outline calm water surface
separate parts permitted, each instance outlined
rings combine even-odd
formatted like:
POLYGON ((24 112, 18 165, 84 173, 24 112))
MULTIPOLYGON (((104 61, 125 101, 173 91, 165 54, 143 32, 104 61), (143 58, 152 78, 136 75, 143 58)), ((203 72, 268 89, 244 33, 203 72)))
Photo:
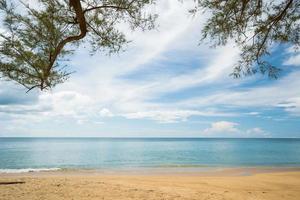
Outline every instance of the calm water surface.
POLYGON ((77 138, 0 138, 0 170, 17 169, 25 169, 30 168, 34 169, 45 168, 98 169, 140 168, 167 167, 222 167, 265 166, 296 167, 300 167, 300 139, 165 139, 161 138, 149 139, 139 139, 141 138, 129 139, 77 138))

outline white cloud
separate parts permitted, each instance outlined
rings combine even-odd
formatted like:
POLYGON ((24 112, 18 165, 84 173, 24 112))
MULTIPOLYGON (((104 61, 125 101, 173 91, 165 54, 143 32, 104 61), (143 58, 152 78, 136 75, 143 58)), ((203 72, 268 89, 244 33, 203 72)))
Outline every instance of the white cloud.
POLYGON ((109 109, 105 108, 101 109, 99 113, 101 117, 113 117, 114 115, 109 109))
POLYGON ((239 124, 233 122, 225 121, 220 121, 212 123, 210 128, 205 129, 202 134, 209 135, 217 134, 222 133, 220 134, 237 133, 239 130, 235 127, 239 124))
POLYGON ((75 116, 81 114, 87 113, 92 110, 91 106, 95 103, 94 102, 89 96, 73 91, 62 91, 60 92, 46 93, 42 93, 39 97, 39 105, 42 106, 50 106, 51 108, 51 112, 45 114, 47 114, 57 116, 75 116))
POLYGON ((181 102, 182 105, 203 106, 213 105, 215 106, 220 105, 224 105, 238 107, 243 108, 255 107, 270 108, 282 107, 286 111, 295 115, 300 115, 300 104, 299 100, 300 96, 300 78, 299 80, 300 72, 296 71, 281 79, 269 84, 266 86, 257 86, 241 90, 237 90, 233 89, 216 91, 215 93, 199 97, 191 98, 187 100, 181 102))
POLYGON ((286 49, 286 53, 288 56, 288 58, 282 63, 285 65, 298 66, 299 68, 300 64, 300 52, 299 48, 295 47, 296 46, 292 46, 286 49))
POLYGON ((169 80, 166 83, 166 79, 162 79, 155 82, 151 84, 149 88, 147 88, 149 93, 161 93, 172 92, 189 88, 196 86, 203 85, 207 85, 213 82, 215 84, 222 83, 226 80, 228 83, 235 81, 228 77, 232 70, 232 66, 234 65, 237 60, 237 58, 239 51, 230 44, 213 52, 211 51, 210 53, 214 54, 213 59, 207 63, 207 66, 199 66, 198 69, 182 75, 176 75, 167 79, 169 80))
POLYGON ((282 108, 288 112, 294 115, 299 116, 300 116, 300 95, 298 96, 293 98, 293 97, 285 99, 287 100, 282 102, 281 102, 277 104, 277 106, 282 108))
POLYGON ((234 122, 226 121, 220 121, 216 122, 213 122, 209 128, 204 129, 201 133, 201 135, 208 137, 208 136, 211 137, 268 137, 269 135, 269 133, 258 127, 243 130, 239 128, 239 124, 234 122))
POLYGON ((189 117, 194 116, 231 116, 235 114, 229 113, 221 113, 210 111, 206 111, 186 110, 158 110, 156 111, 148 111, 140 112, 128 113, 121 115, 129 119, 149 119, 157 121, 163 123, 172 123, 180 121, 186 121, 189 117))
POLYGON ((256 116, 260 114, 260 112, 247 112, 249 113, 244 113, 248 115, 256 116))
POLYGON ((287 65, 298 66, 299 68, 300 64, 300 54, 299 54, 292 56, 287 59, 284 63, 284 65, 287 65))
POLYGON ((254 128, 252 128, 245 131, 245 136, 248 137, 270 137, 270 134, 267 132, 258 127, 254 128))

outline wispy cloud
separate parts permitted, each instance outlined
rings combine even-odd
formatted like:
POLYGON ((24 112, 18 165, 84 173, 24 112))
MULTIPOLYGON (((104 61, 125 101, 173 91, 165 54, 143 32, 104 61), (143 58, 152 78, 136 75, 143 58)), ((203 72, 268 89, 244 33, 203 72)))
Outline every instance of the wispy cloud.
POLYGON ((154 111, 148 111, 138 112, 128 113, 121 115, 129 119, 149 119, 157 121, 163 123, 174 123, 180 121, 186 121, 189 117, 194 116, 217 116, 221 117, 228 116, 232 116, 235 114, 231 113, 225 113, 209 111, 186 110, 185 110, 158 110, 154 111))
POLYGON ((249 88, 236 90, 237 89, 232 89, 224 91, 218 91, 213 94, 200 97, 191 98, 180 103, 187 105, 196 105, 200 106, 215 105, 223 105, 239 107, 252 107, 271 108, 282 107, 285 111, 294 113, 295 114, 300 114, 298 113, 300 105, 299 102, 300 92, 298 88, 300 87, 300 81, 298 77, 300 76, 300 72, 298 71, 290 74, 280 80, 277 80, 265 86, 257 86, 249 88))
POLYGON ((292 47, 287 48, 286 52, 287 56, 286 60, 282 63, 285 65, 295 66, 300 67, 300 53, 299 49, 298 49, 294 46, 290 46, 292 47))

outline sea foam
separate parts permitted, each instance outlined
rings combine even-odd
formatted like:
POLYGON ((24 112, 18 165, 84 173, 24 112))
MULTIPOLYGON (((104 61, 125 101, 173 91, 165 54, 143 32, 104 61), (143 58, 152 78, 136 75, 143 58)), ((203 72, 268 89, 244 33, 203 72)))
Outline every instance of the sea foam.
POLYGON ((25 168, 23 169, 0 169, 0 173, 21 173, 36 172, 54 171, 57 171, 62 169, 60 168, 25 168))

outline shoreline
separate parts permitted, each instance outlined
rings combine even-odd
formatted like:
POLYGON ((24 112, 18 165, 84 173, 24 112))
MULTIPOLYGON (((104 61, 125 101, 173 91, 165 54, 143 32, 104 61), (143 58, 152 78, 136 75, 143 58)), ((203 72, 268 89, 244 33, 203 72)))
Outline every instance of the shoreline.
POLYGON ((53 176, 57 175, 70 176, 79 176, 84 175, 88 176, 92 175, 118 175, 125 176, 123 175, 133 176, 137 175, 154 176, 158 175, 165 176, 173 175, 184 176, 249 176, 257 174, 269 173, 288 172, 300 172, 300 167, 265 166, 253 167, 252 166, 246 167, 240 167, 235 167, 164 167, 142 168, 131 168, 97 169, 83 169, 61 168, 44 168, 36 169, 32 168, 24 169, 20 169, 20 172, 14 172, 14 170, 7 172, 0 172, 0 177, 19 176, 53 176))

